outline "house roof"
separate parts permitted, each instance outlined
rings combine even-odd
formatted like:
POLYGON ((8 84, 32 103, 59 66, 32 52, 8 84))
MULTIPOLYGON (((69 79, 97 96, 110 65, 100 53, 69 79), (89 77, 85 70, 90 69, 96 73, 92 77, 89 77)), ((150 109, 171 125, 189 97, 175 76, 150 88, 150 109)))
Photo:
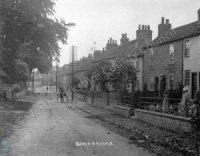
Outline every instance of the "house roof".
POLYGON ((197 22, 194 22, 178 27, 174 29, 170 29, 170 30, 166 32, 166 31, 161 34, 161 35, 156 38, 151 42, 143 47, 146 48, 148 47, 146 46, 153 46, 153 47, 169 43, 177 41, 182 39, 187 38, 198 35, 200 35, 200 21, 195 21, 197 22))
MULTIPOLYGON (((94 60, 90 60, 80 61, 75 65, 74 66, 74 73, 80 72, 88 69, 93 65, 92 63, 102 60, 106 60, 111 59, 115 57, 123 57, 131 54, 135 55, 137 52, 137 56, 141 56, 143 54, 139 52, 138 45, 138 40, 133 40, 123 45, 117 46, 104 53, 98 57, 98 58, 94 60)), ((62 76, 67 75, 71 75, 71 65, 68 70, 63 71, 59 74, 62 76)))
POLYGON ((130 41, 127 43, 126 44, 117 46, 104 53, 97 59, 95 59, 95 62, 101 60, 105 60, 112 59, 112 58, 124 55, 130 54, 134 52, 138 45, 138 40, 134 40, 130 41))

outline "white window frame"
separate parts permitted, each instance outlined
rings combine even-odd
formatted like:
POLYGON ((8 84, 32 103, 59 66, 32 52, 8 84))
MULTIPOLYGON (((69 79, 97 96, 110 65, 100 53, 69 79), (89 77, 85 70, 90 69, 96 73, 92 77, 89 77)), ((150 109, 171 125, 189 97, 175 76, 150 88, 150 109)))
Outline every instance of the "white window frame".
POLYGON ((169 76, 169 89, 172 90, 174 89, 174 76, 175 75, 171 74, 169 76), (172 82, 171 84, 171 77, 173 77, 172 82), (172 84, 172 89, 171 87, 172 84))
POLYGON ((153 65, 153 61, 154 51, 151 47, 150 52, 150 65, 153 65))
POLYGON ((190 86, 190 78, 191 80, 190 70, 186 70, 184 71, 185 73, 185 86, 190 86), (189 72, 189 77, 187 77, 187 72, 189 72))
POLYGON ((191 57, 190 56, 190 44, 190 40, 185 40, 185 58, 191 57), (187 47, 187 45, 188 41, 189 42, 188 46, 189 44, 189 47, 187 47), (189 52, 186 52, 187 51, 189 52))
POLYGON ((174 44, 170 44, 169 47, 169 64, 174 64, 174 50, 175 52, 174 48, 174 44), (171 48, 172 46, 173 48, 174 49, 171 48), (170 59, 173 58, 173 60, 170 59), (172 58, 171 56, 172 54, 172 58))

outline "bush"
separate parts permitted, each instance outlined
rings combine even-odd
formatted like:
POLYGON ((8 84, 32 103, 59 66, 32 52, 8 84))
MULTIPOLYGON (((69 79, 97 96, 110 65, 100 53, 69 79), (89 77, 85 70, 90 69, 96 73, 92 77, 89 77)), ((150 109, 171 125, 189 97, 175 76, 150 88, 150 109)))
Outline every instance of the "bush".
POLYGON ((12 91, 15 92, 20 92, 21 90, 21 89, 20 85, 16 84, 15 83, 12 87, 12 91))

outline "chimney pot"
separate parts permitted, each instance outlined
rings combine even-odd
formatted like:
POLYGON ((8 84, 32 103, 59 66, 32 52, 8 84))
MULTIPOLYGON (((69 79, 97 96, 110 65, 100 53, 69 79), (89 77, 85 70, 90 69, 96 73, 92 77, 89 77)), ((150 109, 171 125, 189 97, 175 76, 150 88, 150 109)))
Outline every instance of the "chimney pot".
POLYGON ((113 39, 113 43, 114 45, 114 41, 113 39))
POLYGON ((144 30, 144 25, 142 25, 142 30, 144 30))
POLYGON ((198 11, 198 21, 200 21, 200 8, 198 11))
POLYGON ((162 17, 161 25, 162 24, 164 24, 164 17, 162 17))
POLYGON ((139 25, 138 30, 141 30, 141 25, 139 25))
POLYGON ((166 24, 169 24, 169 19, 166 19, 166 24))
POLYGON ((112 38, 110 38, 110 43, 112 43, 112 38))
POLYGON ((148 25, 148 30, 150 30, 150 25, 148 25))
POLYGON ((117 44, 117 40, 115 40, 115 44, 117 44))

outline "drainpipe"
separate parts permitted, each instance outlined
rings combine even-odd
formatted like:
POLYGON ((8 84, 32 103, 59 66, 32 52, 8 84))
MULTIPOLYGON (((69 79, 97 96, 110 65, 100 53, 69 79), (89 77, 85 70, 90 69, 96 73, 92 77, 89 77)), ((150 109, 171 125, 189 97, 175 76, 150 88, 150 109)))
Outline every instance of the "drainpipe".
POLYGON ((184 38, 182 41, 182 85, 184 85, 183 83, 184 81, 183 80, 184 76, 183 78, 184 68, 184 38))

